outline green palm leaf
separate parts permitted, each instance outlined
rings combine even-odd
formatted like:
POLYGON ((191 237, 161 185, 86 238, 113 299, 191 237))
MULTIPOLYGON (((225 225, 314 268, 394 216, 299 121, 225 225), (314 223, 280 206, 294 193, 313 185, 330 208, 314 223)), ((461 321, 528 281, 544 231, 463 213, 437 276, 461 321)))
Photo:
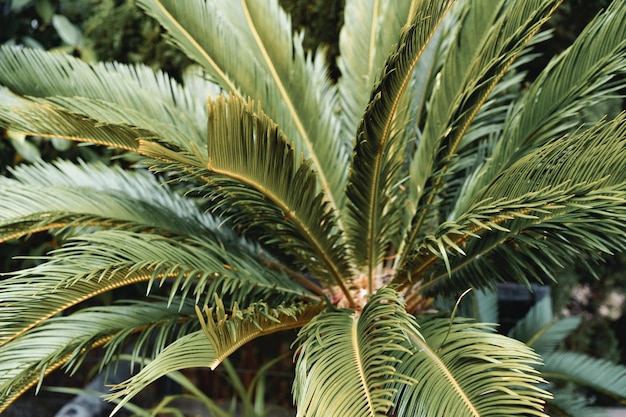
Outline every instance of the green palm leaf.
POLYGON ((146 283, 150 292, 155 282, 171 281, 168 287, 171 302, 177 292, 181 294, 181 302, 192 293, 197 302, 214 293, 224 296, 229 295, 239 300, 260 298, 277 302, 308 298, 307 292, 281 272, 266 268, 260 261, 242 251, 225 252, 219 243, 212 240, 184 239, 118 230, 96 232, 71 239, 69 243, 52 253, 47 262, 0 281, 0 297, 5 304, 0 312, 0 342, 5 343, 41 322, 68 308, 96 295, 121 287, 137 283, 146 283))
POLYGON ((578 251, 586 251, 595 260, 601 253, 624 247, 624 226, 626 195, 626 167, 621 156, 625 150, 626 113, 610 122, 600 123, 585 131, 547 144, 518 161, 475 197, 472 207, 453 222, 443 222, 433 236, 427 237, 408 263, 413 266, 412 279, 422 279, 426 271, 441 259, 445 266, 431 270, 424 285, 429 288, 434 285, 445 295, 464 290, 468 284, 479 288, 489 284, 494 276, 526 282, 529 275, 540 280, 560 267, 578 251), (488 263, 491 256, 506 256, 510 268, 495 268, 488 263), (547 235, 566 244, 546 246, 543 241, 547 235), (596 225, 601 217, 603 226, 601 231, 596 225), (506 241, 516 242, 512 245, 504 245, 506 241))
POLYGON ((218 84, 228 92, 261 100, 271 118, 279 123, 288 138, 295 143, 296 153, 302 153, 313 161, 314 168, 318 171, 321 187, 334 210, 339 210, 343 197, 347 161, 346 140, 339 137, 339 124, 333 112, 336 99, 323 65, 323 57, 318 54, 313 61, 306 59, 300 38, 293 39, 289 20, 276 1, 252 2, 247 1, 220 3, 220 8, 215 1, 198 1, 146 0, 139 3, 168 30, 172 38, 186 54, 203 66, 218 84), (180 20, 185 22, 184 28, 179 24, 180 20), (246 61, 250 65, 241 65, 241 61, 246 61))
POLYGON ((208 341, 206 336, 202 329, 181 337, 166 347, 153 361, 149 363, 136 375, 130 379, 120 384, 113 386, 114 393, 107 398, 110 400, 119 400, 118 404, 112 413, 118 411, 123 405, 140 392, 151 383, 160 377, 172 372, 184 369, 206 367, 215 360, 216 356, 214 349, 208 341))
POLYGON ((411 188, 418 190, 419 204, 403 246, 400 262, 401 274, 405 273, 404 263, 418 241, 418 237, 433 202, 439 191, 451 162, 479 109, 488 98, 494 87, 541 26, 557 8, 559 0, 536 0, 524 2, 500 2, 496 4, 477 1, 465 9, 466 13, 459 24, 461 29, 449 50, 430 102, 430 109, 418 150, 411 163, 411 188))
POLYGON ((614 398, 623 400, 626 399, 626 367, 614 363, 606 360, 591 357, 583 354, 572 352, 555 352, 543 356, 545 364, 540 369, 544 378, 551 382, 572 382, 580 386, 590 388, 596 391, 614 398))
POLYGON ((395 371, 398 364, 396 357, 400 352, 406 354, 407 332, 419 334, 412 317, 407 315, 394 292, 388 289, 380 289, 371 299, 360 314, 347 310, 329 311, 319 315, 300 331, 297 342, 296 367, 297 376, 294 386, 294 396, 298 409, 297 416, 384 416, 392 406, 391 398, 400 385, 413 384, 413 380, 395 371))
POLYGON ((508 336, 514 338, 523 342, 540 354, 543 355, 553 352, 572 332, 578 328, 581 322, 581 317, 568 317, 558 320, 553 317, 551 297, 546 296, 531 308, 524 318, 517 322, 513 329, 509 332, 508 336))
POLYGON ((258 337, 280 331, 302 327, 325 308, 324 304, 303 305, 305 304, 281 305, 273 307, 263 302, 254 303, 241 310, 235 302, 231 312, 227 312, 222 301, 216 297, 215 307, 205 306, 205 318, 198 307, 197 312, 201 320, 203 330, 215 351, 215 360, 208 365, 212 370, 216 367, 241 346, 258 337))
POLYGON ((375 285, 374 280, 383 257, 392 246, 397 246, 401 230, 398 213, 400 209, 402 200, 394 189, 402 180, 403 175, 402 170, 407 143, 398 143, 396 136, 398 129, 406 127, 394 125, 402 95, 406 92, 412 72, 443 17, 450 8, 452 1, 433 1, 428 3, 413 16, 409 25, 403 29, 398 45, 384 66, 379 82, 372 91, 368 106, 357 130, 357 140, 347 188, 349 221, 347 231, 354 256, 361 271, 367 275, 368 291, 372 292, 379 285, 375 285))
POLYGON ((363 0, 346 1, 344 8, 344 15, 350 17, 345 20, 341 30, 339 42, 340 55, 336 61, 341 74, 337 84, 340 97, 343 120, 346 132, 350 136, 355 134, 357 126, 367 105, 371 88, 379 77, 388 55, 398 40, 402 27, 407 24, 414 14, 419 2, 415 0, 403 2, 397 2, 393 5, 374 0, 363 1, 363 0))
POLYGON ((457 417, 472 416, 504 416, 523 415, 546 416, 543 412, 544 401, 550 396, 536 385, 543 380, 534 368, 541 359, 522 343, 494 333, 488 325, 475 323, 466 319, 452 319, 433 316, 420 316, 419 320, 422 337, 411 336, 411 355, 404 355, 397 367, 397 372, 415 379, 418 383, 399 389, 393 400, 396 405, 394 411, 396 416, 438 416, 449 415, 457 417))
MULTIPOLYGON (((0 48, 0 82, 17 94, 26 96, 44 110, 52 106, 61 114, 80 115, 108 124, 136 127, 142 131, 152 131, 184 148, 190 142, 204 143, 206 113, 203 104, 205 97, 198 99, 164 74, 142 66, 126 66, 122 64, 102 64, 90 65, 70 56, 59 54, 48 54, 43 51, 5 47, 0 48)), ((27 109, 36 112, 30 105, 27 109)), ((6 111, 11 109, 3 105, 6 111)))
POLYGON ((157 229, 164 233, 172 232, 180 235, 211 236, 222 243, 232 239, 231 234, 217 228, 217 221, 210 216, 201 212, 197 206, 158 181, 155 177, 140 171, 133 172, 116 167, 108 167, 101 163, 92 164, 58 161, 52 164, 38 163, 30 166, 22 165, 11 171, 13 178, 0 178, 0 242, 38 231, 52 229, 91 227, 124 228, 137 231, 157 229))
MULTIPOLYGON (((186 316, 193 317, 193 309, 188 305, 182 309, 169 308, 165 302, 144 303, 134 302, 130 304, 118 304, 107 307, 96 307, 77 312, 69 316, 52 318, 18 338, 0 347, 0 412, 6 408, 16 397, 41 380, 42 376, 64 365, 71 373, 78 367, 90 350, 107 342, 113 336, 120 333, 126 336, 139 331, 150 333, 155 323, 171 330, 172 334, 162 333, 159 338, 161 342, 178 338, 188 330, 188 324, 175 331, 172 326, 182 323, 181 319, 186 316)), ((109 348, 107 357, 111 358, 117 344, 109 348)))
POLYGON ((570 48, 558 56, 542 73, 521 100, 517 102, 502 135, 506 140, 500 141, 490 161, 485 166, 480 175, 480 181, 476 184, 477 188, 489 182, 505 168, 529 150, 567 132, 577 126, 579 112, 583 109, 610 97, 618 90, 624 87, 624 80, 617 75, 624 72, 626 67, 626 28, 623 23, 626 18, 626 9, 614 3, 606 12, 600 15, 583 31, 570 48))
MULTIPOLYGON (((246 102, 235 96, 228 99, 219 98, 209 106, 209 123, 208 160, 187 163, 206 167, 206 179, 215 195, 221 197, 217 202, 221 207, 228 201, 233 208, 246 207, 245 215, 234 219, 248 227, 257 223, 272 227, 264 239, 289 247, 300 263, 330 284, 344 286, 344 279, 351 275, 347 260, 339 240, 336 228, 336 217, 317 189, 316 182, 318 177, 308 161, 298 160, 293 148, 289 146, 284 136, 273 122, 252 102, 246 102)), ((155 144, 147 144, 139 150, 157 159, 176 160, 181 157, 155 144)))

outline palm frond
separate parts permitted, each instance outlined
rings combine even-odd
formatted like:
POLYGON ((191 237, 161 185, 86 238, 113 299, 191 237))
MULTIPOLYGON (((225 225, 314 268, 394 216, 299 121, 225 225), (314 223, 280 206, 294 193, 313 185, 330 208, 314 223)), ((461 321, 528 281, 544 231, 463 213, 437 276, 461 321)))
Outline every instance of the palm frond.
POLYGON ((131 66, 120 64, 100 64, 90 65, 76 58, 62 54, 52 54, 37 50, 12 48, 5 46, 0 49, 0 82, 20 96, 25 96, 45 107, 49 105, 71 114, 80 115, 106 123, 133 126, 146 131, 157 131, 159 135, 182 146, 191 141, 198 144, 204 142, 206 113, 203 104, 205 97, 197 98, 163 73, 143 66, 131 66))
POLYGON ((149 292, 157 281, 162 285, 169 280, 168 291, 172 302, 177 292, 181 302, 192 293, 197 302, 210 302, 210 294, 229 295, 243 302, 249 298, 259 298, 278 303, 285 301, 311 298, 307 291, 291 280, 281 271, 267 268, 257 259, 242 251, 226 252, 220 244, 209 239, 185 239, 119 230, 104 230, 73 238, 65 245, 51 254, 48 261, 0 281, 0 297, 3 301, 3 307, 0 313, 0 343, 4 343, 52 316, 91 297, 120 287, 142 282, 146 283, 149 292))
POLYGON ((568 336, 581 324, 581 317, 569 317, 558 320, 553 317, 552 308, 552 301, 550 296, 546 296, 532 307, 528 312, 525 317, 518 321, 511 331, 507 335, 523 342, 540 354, 543 355, 553 352, 564 340, 568 336))
POLYGON ((346 1, 344 8, 345 21, 340 33, 339 42, 340 55, 337 60, 337 65, 341 73, 338 84, 344 127, 347 134, 354 135, 363 112, 367 105, 371 88, 379 77, 388 55, 398 40, 402 28, 414 14, 414 10, 419 4, 417 0, 396 3, 392 5, 374 0, 362 1, 346 1))
POLYGON ((458 36, 449 50, 431 99, 429 113, 417 152, 411 163, 411 187, 418 190, 419 203, 401 253, 400 262, 401 274, 405 273, 404 263, 418 240, 420 231, 443 182, 451 162, 480 107, 485 103, 494 87, 543 24, 556 9, 561 0, 535 0, 528 2, 496 3, 470 2, 462 19, 458 36))
POLYGON ((301 38, 293 39, 290 22, 286 14, 278 6, 278 1, 220 3, 220 8, 215 1, 195 1, 181 2, 169 0, 146 0, 139 3, 168 30, 172 38, 187 55, 203 66, 218 84, 227 92, 251 97, 262 101, 269 116, 279 124, 289 139, 295 143, 296 151, 311 159, 320 179, 321 187, 325 192, 333 210, 339 210, 343 196, 348 157, 345 140, 339 137, 339 123, 334 113, 336 94, 325 71, 323 56, 317 53, 313 61, 305 57, 301 38), (241 65, 242 60, 250 64, 241 65), (185 22, 184 29, 179 22, 185 22))
POLYGON ((180 235, 211 236, 217 241, 226 241, 232 239, 229 233, 219 228, 216 220, 204 213, 190 200, 185 198, 158 181, 155 177, 140 171, 133 172, 116 167, 109 167, 101 163, 88 164, 84 163, 75 164, 65 161, 59 161, 49 164, 41 162, 30 165, 21 165, 11 171, 13 178, 0 178, 0 242, 41 230, 89 227, 124 228, 136 231, 158 229, 163 233, 173 232, 180 235))
POLYGON ((603 359, 594 358, 587 355, 573 352, 559 352, 558 351, 543 356, 544 360, 544 366, 540 368, 543 377, 547 380, 554 383, 559 382, 569 382, 574 383, 579 386, 589 388, 616 399, 622 400, 626 399, 626 367, 614 363, 603 359))
POLYGON ((571 47, 558 56, 546 67, 515 107, 501 135, 507 139, 500 141, 491 158, 480 174, 480 179, 475 186, 477 189, 491 181, 505 168, 530 150, 576 127, 579 122, 579 112, 583 109, 610 97, 626 85, 623 77, 618 76, 626 71, 626 27, 622 24, 626 19, 626 9, 614 3, 606 12, 596 18, 577 38, 571 47))
POLYGON ((120 409, 133 397, 139 393, 151 383, 160 377, 172 372, 184 369, 206 367, 215 360, 216 355, 203 330, 199 330, 181 337, 166 347, 153 361, 148 363, 138 374, 123 382, 112 387, 115 392, 107 397, 111 401, 119 401, 112 414, 120 409))
POLYGON ((399 416, 430 416, 434 415, 471 416, 497 415, 502 416, 524 415, 545 416, 542 410, 546 399, 551 396, 537 385, 542 382, 542 378, 534 368, 540 361, 540 357, 522 343, 493 332, 489 325, 475 323, 466 319, 453 319, 423 315, 418 318, 422 337, 411 336, 411 355, 404 355, 397 367, 397 372, 415 379, 417 383, 400 388, 392 400, 396 405, 393 411, 399 416))
MULTIPOLYGON (((338 243, 340 238, 336 230, 336 217, 316 186, 317 172, 312 169, 309 161, 298 160, 294 150, 275 124, 251 101, 246 102, 235 96, 228 99, 219 96, 209 107, 209 126, 208 159, 196 162, 205 167, 209 176, 206 180, 214 193, 220 197, 217 204, 231 203, 232 208, 245 206, 252 207, 236 220, 247 227, 262 223, 270 227, 264 238, 269 241, 279 241, 285 248, 289 247, 302 265, 333 285, 344 285, 344 280, 351 276, 346 254, 338 243)), ((157 159, 175 160, 180 157, 155 144, 147 143, 140 151, 157 159)))
POLYGON ((196 308, 198 314, 200 318, 203 330, 215 351, 215 360, 207 365, 213 370, 237 349, 255 338, 280 331, 302 327, 327 307, 324 303, 310 305, 300 304, 281 305, 273 307, 264 302, 254 303, 241 310, 236 302, 231 311, 227 312, 222 301, 217 297, 213 307, 205 306, 204 315, 200 309, 196 308))
POLYGON ((395 370, 398 363, 396 357, 400 352, 409 354, 404 346, 407 342, 407 333, 413 332, 419 334, 412 317, 405 312, 394 291, 381 288, 371 299, 360 314, 347 310, 330 311, 320 314, 300 331, 297 342, 296 367, 297 376, 294 386, 294 396, 298 409, 297 416, 328 416, 332 415, 369 416, 385 415, 392 405, 391 399, 398 387, 416 382, 395 370))
POLYGON ((349 184, 347 190, 348 226, 346 230, 353 254, 361 271, 367 275, 368 289, 371 293, 375 288, 374 279, 383 257, 392 246, 396 246, 401 236, 401 200, 393 189, 402 181, 402 171, 407 144, 394 140, 398 129, 406 127, 394 125, 401 97, 407 90, 412 72, 443 17, 451 6, 452 1, 431 1, 418 10, 411 18, 411 22, 403 30, 396 49, 385 63, 378 83, 372 91, 367 108, 358 126, 355 151, 349 177, 349 184))
MULTIPOLYGON (((0 412, 6 408, 15 398, 38 382, 48 373, 65 365, 69 372, 74 372, 91 349, 104 344, 116 334, 123 333, 127 335, 155 325, 177 324, 184 316, 193 317, 193 309, 189 306, 185 309, 169 308, 165 302, 158 303, 134 302, 130 304, 118 304, 106 307, 96 307, 77 312, 69 316, 51 318, 40 325, 8 343, 0 346, 0 412)), ((175 331, 174 340, 181 331, 175 331)), ((188 326, 183 326, 182 331, 186 330, 188 326)), ((108 358, 113 358, 109 353, 108 358)))
POLYGON ((123 124, 105 123, 47 104, 13 97, 3 87, 0 91, 3 101, 0 105, 0 125, 4 127, 30 135, 51 138, 59 138, 108 146, 129 151, 136 151, 138 147, 138 141, 142 138, 152 138, 156 136, 154 132, 123 124))
POLYGON ((594 259, 599 259, 599 254, 625 247, 623 223, 626 213, 626 168, 622 157, 626 144, 626 113, 611 121, 599 123, 586 131, 547 144, 518 161, 475 197, 472 207, 453 222, 443 222, 435 234, 427 237, 407 264, 412 266, 412 279, 421 279, 428 270, 441 259, 446 269, 430 270, 426 286, 436 285, 446 294, 464 290, 468 284, 480 288, 490 283, 493 276, 527 282, 529 276, 538 279, 549 277, 576 253, 584 250, 594 259), (484 260, 496 255, 505 257, 510 266, 506 269, 490 266, 484 260), (547 246, 544 241, 548 236, 565 244, 547 246), (458 273, 468 267, 473 273, 458 273), (601 232, 596 224, 601 221, 603 225, 601 232), (457 276, 450 277, 453 271, 457 276))

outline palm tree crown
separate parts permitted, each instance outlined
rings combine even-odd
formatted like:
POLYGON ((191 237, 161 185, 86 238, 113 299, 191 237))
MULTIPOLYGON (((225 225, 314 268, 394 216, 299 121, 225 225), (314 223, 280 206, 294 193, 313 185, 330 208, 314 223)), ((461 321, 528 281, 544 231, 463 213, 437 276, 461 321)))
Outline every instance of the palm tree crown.
MULTIPOLYGON (((339 81, 330 82, 322 50, 308 55, 276 0, 209 1, 139 0, 140 6, 166 29, 173 43, 197 63, 181 84, 145 66, 104 63, 91 65, 69 56, 13 47, 0 47, 0 121, 5 128, 29 134, 108 146, 137 155, 139 168, 130 171, 98 163, 43 162, 19 166, 0 182, 0 242, 46 231, 56 233, 60 245, 33 268, 12 272, 0 281, 0 403, 3 408, 56 367, 76 368, 89 350, 104 345, 103 365, 112 360, 133 334, 136 353, 155 359, 111 394, 121 405, 161 375, 189 367, 215 367, 243 344, 273 332, 299 328, 295 349, 296 373, 293 390, 299 416, 432 416, 545 415, 550 397, 540 373, 541 357, 523 342, 494 333, 493 326, 431 310, 434 298, 457 297, 469 288, 492 288, 498 280, 522 281, 554 279, 559 268, 579 257, 591 264, 626 244, 626 114, 582 126, 579 112, 616 94, 626 86, 626 3, 616 1, 531 83, 525 81, 524 65, 534 57, 533 46, 550 35, 540 29, 560 4, 560 0, 481 0, 347 1, 340 39, 339 81), (142 285, 149 295, 103 306, 83 303, 100 294, 132 285, 142 285)), ((614 384, 605 390, 624 398, 626 387, 614 384)))

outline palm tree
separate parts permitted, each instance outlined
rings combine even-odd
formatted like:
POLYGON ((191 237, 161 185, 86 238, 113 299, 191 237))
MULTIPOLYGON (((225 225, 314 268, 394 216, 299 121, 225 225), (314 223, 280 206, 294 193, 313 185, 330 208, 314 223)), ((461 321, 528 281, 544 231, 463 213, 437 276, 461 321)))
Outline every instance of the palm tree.
POLYGON ((74 372, 89 351, 102 346, 105 365, 133 338, 135 355, 155 358, 112 394, 123 403, 165 373, 191 367, 216 367, 239 347, 263 335, 299 328, 294 350, 296 369, 293 393, 299 416, 433 416, 542 415, 550 393, 542 388, 541 357, 522 342, 494 333, 493 326, 431 310, 434 298, 458 296, 469 288, 492 288, 498 280, 522 281, 554 279, 562 266, 582 258, 590 265, 626 244, 626 114, 581 126, 579 112, 616 94, 626 83, 626 3, 617 1, 589 25, 567 51, 555 58, 530 85, 525 82, 523 66, 534 57, 533 45, 549 36, 540 28, 560 4, 559 0, 498 0, 346 1, 338 66, 342 74, 336 85, 329 81, 322 50, 308 56, 277 1, 140 0, 141 7, 165 28, 174 43, 199 65, 181 84, 148 67, 117 64, 89 65, 69 56, 11 47, 0 48, 0 119, 5 128, 29 134, 108 146, 135 154, 140 169, 126 170, 102 164, 60 161, 19 166, 0 182, 0 241, 7 241, 47 230, 55 233, 59 246, 36 266, 8 274, 0 283, 0 393, 2 408, 59 366, 74 372), (108 305, 84 304, 100 294, 138 284, 148 293, 108 305))

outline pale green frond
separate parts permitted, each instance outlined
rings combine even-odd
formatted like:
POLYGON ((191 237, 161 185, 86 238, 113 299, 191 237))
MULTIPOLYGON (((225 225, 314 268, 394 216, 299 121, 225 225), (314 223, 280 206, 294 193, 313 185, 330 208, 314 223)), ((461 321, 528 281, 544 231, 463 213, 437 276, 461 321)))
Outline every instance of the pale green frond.
POLYGON ((550 353, 562 343, 572 332, 578 328, 581 322, 581 317, 568 317, 561 319, 554 319, 552 309, 552 301, 550 296, 546 296, 534 305, 522 319, 518 321, 511 331, 507 335, 523 342, 540 354, 543 355, 550 353))
MULTIPOLYGON (((47 374, 62 366, 66 366, 68 372, 73 373, 91 349, 104 344, 116 334, 123 333, 127 335, 155 325, 176 325, 185 315, 193 317, 193 309, 188 307, 182 310, 167 307, 166 303, 134 302, 130 304, 118 304, 106 307, 96 307, 80 311, 68 316, 51 318, 12 341, 0 346, 0 412, 6 408, 16 397, 39 381, 47 374)), ((176 339, 180 330, 173 330, 174 334, 169 335, 169 339, 176 339)), ((183 326, 183 332, 188 326, 183 326)))
POLYGON ((97 64, 91 65, 69 55, 48 53, 44 51, 6 47, 0 48, 0 82, 18 95, 28 97, 43 105, 48 104, 73 114, 79 114, 106 123, 131 126, 144 130, 157 132, 161 136, 184 145, 190 141, 203 143, 205 135, 205 117, 204 97, 198 99, 162 72, 143 66, 130 66, 122 64, 97 64))
MULTIPOLYGON (((271 230, 264 239, 282 242, 283 247, 290 247, 298 262, 309 269, 318 273, 320 278, 335 285, 343 285, 343 281, 351 275, 345 253, 339 243, 340 238, 336 229, 336 217, 321 193, 317 191, 317 172, 312 170, 310 163, 299 158, 277 126, 251 101, 246 102, 235 96, 228 99, 219 97, 209 105, 209 123, 208 158, 204 164, 210 176, 206 180, 221 198, 218 202, 221 206, 226 202, 232 203, 232 207, 245 206, 251 207, 251 222, 258 224, 262 221, 271 230), (276 218, 276 223, 271 222, 269 218, 276 218)), ((165 159, 170 156, 158 154, 164 150, 153 144, 145 144, 146 154, 165 159)), ((178 157, 170 153, 172 159, 178 157)))
POLYGON ((453 222, 443 222, 430 240, 439 244, 435 248, 427 239, 410 258, 411 276, 406 278, 416 281, 425 278, 421 288, 431 287, 448 294, 464 290, 469 285, 482 288, 495 278, 516 280, 527 283, 530 276, 539 280, 552 276, 555 270, 564 266, 577 253, 584 251, 595 261, 602 254, 626 247, 624 228, 626 217, 626 165, 623 156, 626 151, 626 113, 612 121, 600 123, 585 131, 551 142, 519 160, 476 196, 470 208, 453 222), (444 259, 442 251, 448 252, 447 271, 432 266, 444 259), (507 260, 508 268, 500 268, 501 261, 490 264, 495 258, 507 260), (447 236, 457 247, 463 247, 463 254, 442 237, 447 236), (546 238, 555 239, 561 245, 547 245, 546 238))
POLYGON ((422 5, 420 1, 385 2, 378 0, 350 0, 345 2, 344 11, 344 21, 339 38, 340 54, 336 62, 341 74, 337 84, 341 103, 342 117, 346 134, 354 135, 361 117, 370 97, 370 90, 377 80, 388 56, 392 51, 398 40, 402 27, 407 24, 415 12, 415 8, 422 5))
POLYGON ((0 281, 0 298, 3 304, 0 314, 0 343, 4 343, 44 320, 85 300, 113 289, 137 283, 145 283, 148 293, 157 291, 154 287, 157 282, 160 287, 167 283, 170 302, 178 295, 180 302, 191 296, 198 302, 206 302, 215 293, 221 296, 229 296, 242 302, 249 299, 260 298, 277 303, 299 299, 316 299, 281 271, 266 267, 262 261, 243 251, 225 251, 223 246, 211 239, 170 237, 120 230, 105 230, 73 238, 66 245, 52 252, 47 262, 15 274, 0 281))
POLYGON ((430 108, 418 149, 411 163, 410 187, 420 190, 418 207, 404 243, 399 265, 404 270, 404 263, 417 241, 422 227, 434 201, 441 189, 446 174, 463 138, 467 132, 478 111, 507 70, 559 4, 561 0, 534 0, 521 2, 485 2, 479 1, 467 2, 459 24, 460 29, 456 38, 447 52, 447 57, 437 78, 430 102, 430 108))
POLYGON ((104 123, 83 116, 51 105, 15 97, 2 87, 0 94, 2 101, 0 105, 0 126, 34 136, 61 138, 81 142, 85 142, 117 148, 129 151, 137 151, 139 138, 155 138, 154 132, 137 128, 129 125, 104 123))
POLYGON ((290 20, 275 0, 259 2, 236 1, 224 3, 196 0, 183 2, 172 0, 146 0, 139 3, 167 29, 173 39, 185 53, 201 65, 226 92, 260 100, 271 118, 276 121, 289 139, 295 143, 296 152, 312 160, 320 179, 320 185, 333 210, 339 211, 342 205, 348 157, 346 140, 339 136, 339 122, 335 115, 336 94, 327 76, 323 56, 318 53, 312 61, 305 56, 301 38, 293 39, 290 20), (243 60, 248 65, 240 65, 243 60))
POLYGON ((626 19, 626 9, 617 1, 590 24, 577 38, 571 47, 555 58, 533 83, 522 99, 516 104, 502 134, 502 138, 488 163, 480 174, 480 178, 475 187, 479 188, 491 181, 506 167, 530 150, 574 128, 580 123, 578 114, 581 110, 616 94, 616 91, 624 87, 624 77, 618 75, 626 73, 626 27, 623 23, 626 19))
POLYGON ((395 124, 402 96, 406 93, 414 68, 441 21, 451 6, 452 1, 431 1, 418 9, 402 32, 397 46, 385 63, 377 85, 373 89, 367 107, 358 127, 355 150, 349 176, 349 184, 347 189, 348 207, 347 231, 350 246, 359 268, 367 275, 369 292, 375 288, 374 279, 383 258, 391 246, 396 246, 401 237, 401 213, 404 209, 397 188, 404 178, 403 167, 407 144, 397 140, 407 136, 398 134, 398 130, 406 128, 395 124))
POLYGON ((110 400, 119 400, 118 404, 112 413, 116 412, 151 383, 170 372, 192 368, 205 368, 215 360, 216 355, 214 350, 203 331, 199 330, 181 337, 166 347, 154 360, 150 362, 136 375, 112 388, 115 392, 107 397, 110 400))
POLYGON ((393 411, 398 417, 445 415, 460 417, 532 415, 537 416, 546 416, 543 412, 544 403, 550 396, 538 386, 543 380, 534 367, 540 363, 540 357, 522 343, 493 332, 489 325, 475 323, 466 319, 452 319, 426 315, 418 317, 422 337, 411 335, 411 355, 404 355, 397 366, 397 372, 415 379, 417 383, 400 388, 393 399, 395 406, 393 411))
POLYGON ((360 314, 350 310, 328 311, 319 315, 300 331, 297 342, 296 365, 296 379, 293 390, 298 409, 297 416, 352 416, 384 416, 393 406, 391 399, 400 386, 414 384, 415 380, 395 371, 400 361, 396 358, 400 353, 408 355, 408 351, 403 346, 408 344, 407 333, 419 334, 413 318, 407 314, 394 291, 383 288, 373 295, 360 314))
POLYGON ((573 383, 579 386, 591 389, 603 394, 622 401, 626 400, 626 367, 603 359, 594 358, 583 354, 572 352, 556 352, 544 355, 543 354, 544 366, 540 368, 543 377, 550 382, 554 383, 563 382, 568 382, 573 383))
POLYGON ((99 226, 113 228, 118 227, 136 230, 148 230, 156 228, 164 232, 168 231, 183 235, 211 235, 218 241, 223 234, 222 240, 231 238, 230 234, 218 228, 217 221, 200 210, 191 200, 185 198, 158 181, 155 177, 144 172, 124 170, 118 167, 108 167, 102 163, 88 164, 84 163, 76 164, 65 161, 58 161, 52 164, 40 163, 29 165, 21 165, 11 171, 13 178, 0 178, 0 241, 18 237, 40 230, 99 226))
POLYGON ((215 352, 215 360, 207 365, 213 370, 235 351, 255 338, 280 331, 303 327, 326 308, 324 303, 308 305, 300 303, 287 305, 283 304, 273 307, 264 302, 253 303, 245 308, 240 308, 236 302, 231 310, 227 312, 222 301, 217 296, 213 307, 204 306, 204 314, 199 308, 195 308, 201 321, 202 328, 215 352))

